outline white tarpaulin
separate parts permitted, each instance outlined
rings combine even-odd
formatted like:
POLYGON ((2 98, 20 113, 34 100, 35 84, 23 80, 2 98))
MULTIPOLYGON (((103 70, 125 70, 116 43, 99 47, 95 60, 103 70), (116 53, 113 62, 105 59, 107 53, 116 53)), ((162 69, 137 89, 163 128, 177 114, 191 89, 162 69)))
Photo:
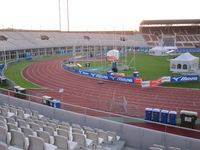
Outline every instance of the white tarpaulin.
POLYGON ((168 47, 164 46, 156 46, 154 47, 149 50, 149 54, 152 55, 159 56, 163 56, 168 55, 173 52, 178 48, 174 46, 166 46, 168 47))
POLYGON ((108 61, 117 61, 119 58, 119 50, 117 50, 113 49, 113 50, 108 51, 106 55, 108 61))

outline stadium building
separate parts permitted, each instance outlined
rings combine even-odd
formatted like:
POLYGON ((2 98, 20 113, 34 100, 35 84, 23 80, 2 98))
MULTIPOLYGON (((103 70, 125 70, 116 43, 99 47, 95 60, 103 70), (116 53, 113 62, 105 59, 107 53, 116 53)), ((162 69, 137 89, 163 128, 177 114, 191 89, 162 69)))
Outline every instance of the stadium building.
POLYGON ((200 29, 199 24, 200 26, 200 20, 198 19, 191 19, 189 20, 145 20, 140 23, 140 32, 143 33, 143 36, 149 46, 152 47, 158 45, 160 41, 165 46, 176 46, 180 48, 199 48, 200 44, 200 39, 199 35, 200 33, 200 29))
MULTIPOLYGON (((153 89, 142 89, 136 85, 125 84, 118 82, 104 81, 99 83, 99 80, 75 74, 62 69, 60 63, 66 59, 61 58, 50 61, 44 61, 25 69, 23 74, 29 74, 29 80, 38 84, 42 81, 41 85, 47 86, 46 88, 36 89, 27 89, 27 93, 20 93, 20 89, 12 82, 8 83, 13 87, 8 90, 1 88, 0 101, 0 150, 19 148, 17 149, 43 150, 66 149, 119 150, 200 150, 200 131, 194 127, 194 121, 200 112, 199 107, 199 90, 187 89, 157 87, 153 89), (171 119, 160 122, 157 108, 153 113, 153 119, 148 119, 147 107, 151 101, 153 107, 162 107, 161 109, 169 109, 177 111, 178 114, 171 113, 171 119), (185 117, 182 121, 186 123, 186 127, 175 126, 173 119, 174 115, 181 115, 192 112, 180 111, 191 107, 195 113, 185 117), (61 99, 60 105, 51 100, 48 105, 44 105, 44 95, 54 96, 61 99), (120 106, 120 108, 123 103, 123 113, 119 113, 112 108, 120 106), (47 70, 53 66, 58 69, 47 73, 47 70), (117 96, 124 100, 122 104, 117 101, 117 96), (127 98, 120 97, 122 93, 126 93, 127 98), (66 78, 60 75, 65 72, 66 78), (110 104, 108 99, 115 102, 110 104), (142 117, 146 119, 138 119, 138 116, 142 117), (193 122, 188 126, 187 122, 193 122), (60 83, 58 86, 56 80, 60 83)), ((0 61, 8 67, 19 60, 28 59, 27 56, 36 57, 57 54, 65 55, 69 58, 82 55, 87 57, 88 53, 97 56, 104 52, 113 49, 142 52, 148 52, 149 49, 161 43, 165 46, 178 46, 177 52, 200 52, 200 27, 199 29, 200 20, 145 20, 140 23, 140 32, 129 31, 101 32, 73 32, 18 30, 12 29, 0 31, 0 61)), ((1 72, 1 83, 3 83, 4 75, 4 67, 1 72)))

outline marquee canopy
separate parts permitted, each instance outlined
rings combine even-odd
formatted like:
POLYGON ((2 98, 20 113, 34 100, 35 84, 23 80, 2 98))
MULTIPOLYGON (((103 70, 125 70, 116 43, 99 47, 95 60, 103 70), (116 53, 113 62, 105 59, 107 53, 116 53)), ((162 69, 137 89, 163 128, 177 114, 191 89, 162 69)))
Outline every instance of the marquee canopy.
POLYGON ((194 56, 189 53, 184 53, 174 59, 171 59, 170 62, 170 71, 172 71, 178 73, 185 73, 194 72, 198 70, 199 68, 199 58, 194 56))

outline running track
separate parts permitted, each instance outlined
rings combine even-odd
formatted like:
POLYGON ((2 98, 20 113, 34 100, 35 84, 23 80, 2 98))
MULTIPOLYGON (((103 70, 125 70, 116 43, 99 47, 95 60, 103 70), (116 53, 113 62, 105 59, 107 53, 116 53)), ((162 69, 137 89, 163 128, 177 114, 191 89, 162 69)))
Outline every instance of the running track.
MULTIPOLYGON (((59 58, 46 61, 36 62, 30 65, 22 71, 25 78, 45 88, 37 90, 29 90, 28 92, 38 96, 48 95, 54 97, 61 99, 65 102, 75 104, 92 108, 97 109, 109 111, 112 102, 113 96, 114 91, 115 93, 115 100, 119 102, 125 96, 128 103, 127 107, 127 115, 134 116, 144 116, 144 110, 146 107, 150 107, 170 110, 174 110, 178 112, 183 109, 186 110, 190 110, 198 112, 200 115, 200 90, 189 89, 173 88, 160 87, 150 88, 142 88, 136 85, 109 81, 103 81, 103 84, 99 84, 98 80, 83 76, 72 73, 67 71, 62 68, 62 63, 67 58, 59 58), (61 95, 58 91, 59 88, 64 88, 64 93, 61 95)), ((117 105, 113 105, 112 112, 121 113, 124 111, 121 106, 117 105)))

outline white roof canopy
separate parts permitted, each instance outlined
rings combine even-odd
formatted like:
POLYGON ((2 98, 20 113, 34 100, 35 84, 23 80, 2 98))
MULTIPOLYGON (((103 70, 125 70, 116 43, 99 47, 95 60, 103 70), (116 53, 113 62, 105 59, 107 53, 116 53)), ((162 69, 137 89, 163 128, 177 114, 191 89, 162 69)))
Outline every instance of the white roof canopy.
POLYGON ((192 55, 189 53, 184 53, 174 59, 172 60, 183 61, 190 61, 198 59, 199 58, 192 55))

